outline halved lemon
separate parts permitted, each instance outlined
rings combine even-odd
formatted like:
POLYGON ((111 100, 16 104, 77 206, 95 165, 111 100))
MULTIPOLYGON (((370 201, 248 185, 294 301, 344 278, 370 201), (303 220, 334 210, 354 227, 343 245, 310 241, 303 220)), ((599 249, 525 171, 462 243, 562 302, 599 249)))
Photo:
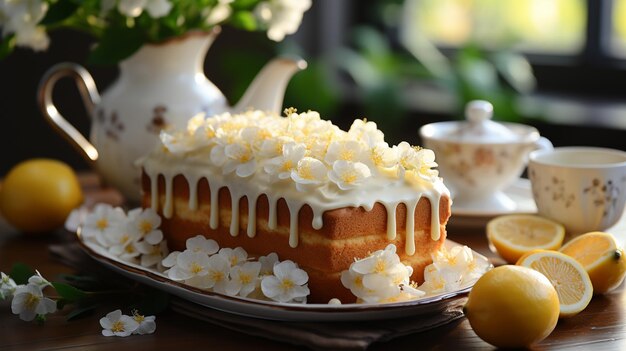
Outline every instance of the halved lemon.
POLYGON ((542 251, 527 255, 519 264, 520 265, 533 269, 545 275, 550 281, 555 288, 559 296, 560 312, 560 317, 570 317, 575 315, 582 311, 587 307, 593 296, 593 286, 590 278, 588 274, 581 264, 573 258, 557 251, 542 251))
POLYGON ((576 237, 570 241, 560 249, 561 252, 576 259, 582 265, 589 275, 594 288, 594 293, 599 294, 604 294, 618 287, 622 282, 626 275, 626 260, 623 249, 619 247, 615 239, 612 234, 601 232, 592 232, 576 237))
POLYGON ((516 214, 497 217, 489 221, 487 225, 487 235, 490 245, 496 250, 499 255, 509 263, 516 263, 522 255, 530 251, 538 249, 549 250, 555 250, 561 247, 565 234, 565 230, 562 225, 553 221, 538 216, 530 215, 516 214))

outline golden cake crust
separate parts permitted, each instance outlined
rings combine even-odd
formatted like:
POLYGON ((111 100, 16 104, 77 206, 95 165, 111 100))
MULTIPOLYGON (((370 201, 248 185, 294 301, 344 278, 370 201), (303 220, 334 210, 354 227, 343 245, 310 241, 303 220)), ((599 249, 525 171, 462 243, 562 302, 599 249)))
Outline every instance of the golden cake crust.
MULTIPOLYGON (((173 212, 170 218, 163 217, 161 227, 171 250, 184 250, 186 240, 199 234, 217 241, 220 247, 243 247, 252 258, 276 252, 281 260, 291 259, 309 274, 310 302, 324 303, 335 296, 345 302, 353 302, 355 298, 340 282, 340 274, 357 258, 361 258, 392 243, 396 245, 398 254, 404 263, 414 268, 412 279, 419 282, 423 281, 423 268, 431 262, 431 254, 439 250, 446 238, 445 225, 451 213, 449 196, 442 196, 439 205, 440 236, 438 240, 431 239, 431 201, 424 197, 419 200, 415 212, 415 252, 412 256, 405 253, 406 206, 400 203, 396 209, 397 236, 391 240, 387 236, 387 209, 381 204, 376 202, 370 212, 361 207, 347 207, 325 211, 323 215, 323 227, 315 230, 312 225, 313 212, 310 206, 304 205, 298 213, 299 245, 294 248, 289 245, 290 213, 285 200, 279 200, 277 206, 277 229, 268 229, 269 206, 267 196, 261 195, 256 203, 256 235, 250 238, 246 233, 248 218, 248 201, 244 196, 239 202, 239 233, 235 236, 230 235, 231 199, 228 188, 224 187, 219 190, 219 224, 216 230, 210 228, 210 191, 208 179, 202 177, 197 186, 197 210, 189 209, 189 184, 183 174, 173 177, 172 192, 173 212)), ((142 177, 142 203, 144 207, 151 207, 151 179, 144 173, 142 177)), ((165 178, 160 175, 157 180, 158 208, 163 209, 165 201, 165 178)))

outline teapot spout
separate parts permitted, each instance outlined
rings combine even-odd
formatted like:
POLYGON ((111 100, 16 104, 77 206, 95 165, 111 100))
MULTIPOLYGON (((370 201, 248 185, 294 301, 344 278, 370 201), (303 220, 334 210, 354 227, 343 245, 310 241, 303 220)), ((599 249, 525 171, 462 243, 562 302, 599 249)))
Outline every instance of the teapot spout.
POLYGON ((285 57, 279 57, 270 62, 259 72, 246 91, 241 99, 232 109, 232 113, 239 113, 251 109, 256 109, 271 112, 280 113, 282 107, 285 91, 289 81, 293 74, 306 68, 308 63, 301 58, 285 57))

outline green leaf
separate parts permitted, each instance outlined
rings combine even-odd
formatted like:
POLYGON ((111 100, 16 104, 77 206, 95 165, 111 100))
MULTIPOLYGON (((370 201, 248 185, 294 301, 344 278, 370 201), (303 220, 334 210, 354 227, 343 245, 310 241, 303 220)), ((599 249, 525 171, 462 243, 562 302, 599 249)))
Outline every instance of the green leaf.
POLYGON ((75 320, 92 314, 96 308, 98 306, 94 304, 90 305, 88 305, 83 307, 77 308, 71 311, 67 316, 66 320, 69 321, 75 320))
POLYGON ((16 43, 16 39, 14 35, 10 35, 2 40, 1 42, 0 40, 0 60, 6 57, 12 52, 14 48, 16 43))
POLYGON ((56 282, 52 282, 53 286, 57 292, 61 297, 69 302, 76 301, 85 297, 86 293, 85 292, 65 283, 56 282))
POLYGON ((11 273, 10 271, 9 276, 14 280, 16 284, 20 285, 21 284, 27 284, 30 277, 36 274, 34 270, 27 265, 23 263, 15 263, 12 268, 11 273))
POLYGON ((242 11, 238 12, 235 12, 230 20, 233 26, 249 31, 253 31, 257 29, 258 25, 255 17, 252 12, 242 11))
POLYGON ((45 16, 40 23, 42 25, 48 25, 63 21, 75 13, 79 6, 78 4, 72 2, 62 1, 58 1, 51 4, 45 16))
POLYGON ((115 64, 129 57, 134 53, 142 46, 144 41, 141 33, 139 30, 132 28, 122 28, 110 27, 104 34, 100 42, 91 53, 87 61, 89 64, 102 65, 110 65, 115 64))

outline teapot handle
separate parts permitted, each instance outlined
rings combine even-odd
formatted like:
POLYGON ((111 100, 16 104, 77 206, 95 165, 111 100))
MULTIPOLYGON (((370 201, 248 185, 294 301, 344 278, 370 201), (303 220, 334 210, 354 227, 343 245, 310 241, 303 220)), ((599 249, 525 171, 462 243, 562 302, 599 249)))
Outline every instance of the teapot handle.
POLYGON ((534 146, 535 150, 550 150, 554 149, 554 147, 550 140, 544 137, 540 137, 536 142, 534 146))
POLYGON ((67 139, 81 154, 86 159, 88 163, 93 164, 98 158, 98 152, 94 146, 71 124, 59 113, 52 99, 52 92, 57 81, 66 77, 72 77, 75 81, 89 117, 91 115, 95 105, 100 102, 100 96, 98 92, 94 81, 92 77, 84 67, 73 63, 65 62, 57 64, 49 69, 44 75, 41 80, 38 89, 38 103, 42 113, 48 122, 53 126, 56 131, 67 139))

